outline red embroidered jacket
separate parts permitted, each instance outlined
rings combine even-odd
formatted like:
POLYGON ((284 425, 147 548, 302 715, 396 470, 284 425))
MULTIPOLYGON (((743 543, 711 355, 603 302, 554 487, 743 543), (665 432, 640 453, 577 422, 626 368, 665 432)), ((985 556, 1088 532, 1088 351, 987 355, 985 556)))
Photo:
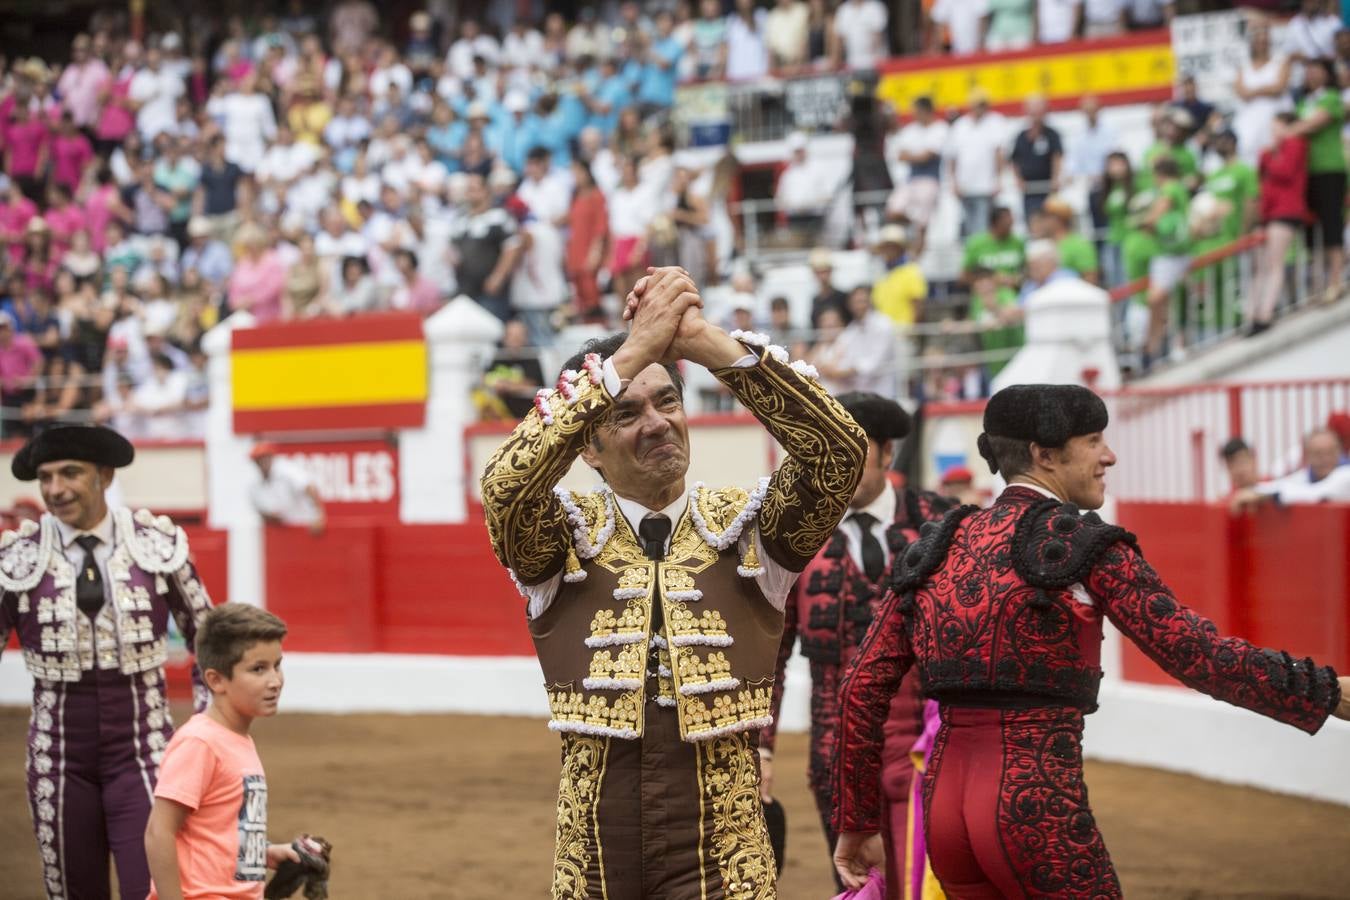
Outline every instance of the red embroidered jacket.
POLYGON ((924 526, 921 538, 903 556, 882 609, 841 685, 841 717, 835 773, 835 826, 841 831, 877 831, 881 728, 900 678, 916 665, 926 695, 995 706, 1009 697, 1037 697, 1090 712, 1096 708, 1103 616, 1109 620, 1169 673, 1191 688, 1314 733, 1341 701, 1335 671, 1236 639, 1220 637, 1213 623, 1181 604, 1144 559, 1130 533, 1029 489, 1011 486, 988 511, 966 506, 953 511, 939 524, 924 526), (1091 603, 1076 598, 1072 589, 1081 585, 1091 603))
MULTIPOLYGON (((778 656, 772 703, 773 724, 761 730, 760 746, 773 749, 783 693, 786 665, 799 638, 802 655, 809 661, 812 681, 813 744, 828 742, 829 746, 818 748, 832 755, 834 726, 838 719, 838 689, 844 667, 852 660, 878 610, 892 571, 909 545, 918 539, 920 527, 927 522, 939 520, 956 502, 932 492, 907 488, 896 491, 896 514, 885 535, 892 562, 881 582, 873 584, 848 553, 845 533, 839 528, 794 583, 787 601, 784 630, 778 656)), ((918 715, 922 708, 915 679, 908 679, 894 702, 891 729, 909 730, 917 737, 923 727, 918 715)))

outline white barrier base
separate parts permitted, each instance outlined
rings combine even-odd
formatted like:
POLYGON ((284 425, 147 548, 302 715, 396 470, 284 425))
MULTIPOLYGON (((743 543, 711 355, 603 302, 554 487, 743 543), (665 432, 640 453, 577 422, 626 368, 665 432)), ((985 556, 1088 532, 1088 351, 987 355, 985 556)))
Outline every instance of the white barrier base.
POLYGON ((1350 773, 1344 763, 1350 756, 1350 722, 1332 719, 1314 736, 1181 687, 1152 686, 1109 681, 1101 686, 1099 711, 1088 717, 1083 751, 1090 758, 1175 771, 1213 780, 1350 805, 1350 773))

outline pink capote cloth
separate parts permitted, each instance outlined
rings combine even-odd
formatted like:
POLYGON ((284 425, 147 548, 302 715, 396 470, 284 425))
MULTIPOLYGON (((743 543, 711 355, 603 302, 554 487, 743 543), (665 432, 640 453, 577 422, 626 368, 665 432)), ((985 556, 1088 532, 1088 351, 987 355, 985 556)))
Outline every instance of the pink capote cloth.
POLYGON ((831 900, 885 900, 886 893, 884 872, 874 867, 869 870, 869 880, 863 888, 855 890, 847 890, 831 900))

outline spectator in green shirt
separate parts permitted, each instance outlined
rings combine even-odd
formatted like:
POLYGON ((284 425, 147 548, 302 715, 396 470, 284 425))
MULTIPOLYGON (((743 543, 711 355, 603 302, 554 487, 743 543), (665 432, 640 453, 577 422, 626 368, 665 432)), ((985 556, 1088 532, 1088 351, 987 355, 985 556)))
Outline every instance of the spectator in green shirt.
MULTIPOLYGON (((1230 130, 1223 130, 1214 137, 1213 146, 1224 163, 1207 177, 1201 191, 1192 202, 1190 219, 1193 256, 1199 257, 1227 246, 1250 230, 1254 222, 1256 202, 1259 197, 1259 181, 1253 168, 1237 156, 1237 136, 1230 130), (1210 205, 1211 211, 1204 218, 1196 214, 1202 205, 1210 205)), ((1199 279, 1199 288, 1203 293, 1200 306, 1206 325, 1219 328, 1236 326, 1241 305, 1236 294, 1238 285, 1237 258, 1230 255, 1205 265, 1206 275, 1199 279)))
POLYGON ((968 238, 964 247, 962 262, 962 280, 967 284, 971 284, 971 273, 979 267, 993 272, 1000 287, 1008 288, 1015 291, 1021 283, 1025 262, 1024 241, 1013 233, 1013 216, 1011 210, 1005 207, 997 207, 992 211, 988 231, 977 233, 968 238))
POLYGON ((1140 187, 1151 186, 1154 163, 1161 158, 1171 158, 1176 161, 1183 184, 1189 189, 1193 189, 1199 185, 1198 166, 1195 155, 1186 145, 1186 140, 1193 127, 1193 120, 1187 111, 1179 107, 1166 108, 1158 127, 1158 140, 1145 152, 1139 175, 1140 187))
POLYGON ((1023 311, 1013 290, 999 285, 997 273, 987 268, 977 266, 969 272, 971 299, 969 320, 982 328, 979 333, 982 349, 992 357, 986 363, 987 374, 991 379, 1005 366, 1015 350, 1024 344, 1023 311))
POLYGON ((1127 231, 1127 215, 1130 202, 1135 192, 1133 169, 1127 155, 1121 152, 1113 152, 1107 157, 1104 178, 1103 192, 1107 231, 1103 252, 1102 265, 1106 289, 1114 288, 1127 280, 1123 257, 1123 252, 1127 231))
POLYGON ((1073 229, 1075 214, 1071 206, 1060 197, 1052 196, 1045 201, 1039 223, 1039 236, 1055 242, 1059 252, 1060 266, 1074 272, 1081 278, 1093 284, 1100 284, 1097 250, 1092 242, 1073 229))
POLYGON ((1145 349, 1149 359, 1155 359, 1161 354, 1169 323, 1170 298, 1185 276, 1189 265, 1190 245, 1188 223, 1190 195, 1181 180, 1181 171, 1175 159, 1166 156, 1154 162, 1153 173, 1155 197, 1139 224, 1143 230, 1151 232, 1156 242, 1156 252, 1150 259, 1148 265, 1149 283, 1147 301, 1149 312, 1148 334, 1145 349))
POLYGON ((1344 114, 1333 63, 1325 58, 1305 61, 1305 94, 1296 107, 1299 120, 1290 131, 1308 140, 1308 169, 1307 192, 1308 204, 1316 221, 1314 233, 1325 254, 1325 301, 1339 296, 1344 264, 1343 237, 1345 223, 1344 207, 1347 185, 1347 167, 1341 136, 1344 114))

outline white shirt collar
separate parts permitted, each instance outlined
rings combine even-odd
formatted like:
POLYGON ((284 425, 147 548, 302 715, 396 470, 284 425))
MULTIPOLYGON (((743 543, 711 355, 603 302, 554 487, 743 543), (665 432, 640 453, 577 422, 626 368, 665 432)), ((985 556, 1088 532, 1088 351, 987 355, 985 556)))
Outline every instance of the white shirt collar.
POLYGON ((112 547, 114 532, 111 510, 108 510, 103 519, 93 529, 79 530, 52 516, 60 535, 63 548, 69 548, 80 535, 91 534, 98 537, 104 546, 112 547))
POLYGON ((896 495, 894 489, 888 484, 871 502, 861 509, 850 509, 844 518, 847 519, 860 513, 868 514, 874 517, 883 527, 887 527, 894 522, 896 510, 896 495))
POLYGON ((676 500, 663 509, 659 510, 651 510, 636 501, 614 494, 617 504, 635 533, 642 519, 651 514, 660 514, 665 515, 670 519, 673 529, 683 514, 688 502, 688 493, 682 491, 676 500))
POLYGON ((1005 490, 1015 487, 1019 487, 1029 489, 1046 497, 1046 498, 1058 500, 1064 502, 1062 498, 1059 497, 1052 492, 1034 483, 1024 482, 1010 482, 1005 490))

